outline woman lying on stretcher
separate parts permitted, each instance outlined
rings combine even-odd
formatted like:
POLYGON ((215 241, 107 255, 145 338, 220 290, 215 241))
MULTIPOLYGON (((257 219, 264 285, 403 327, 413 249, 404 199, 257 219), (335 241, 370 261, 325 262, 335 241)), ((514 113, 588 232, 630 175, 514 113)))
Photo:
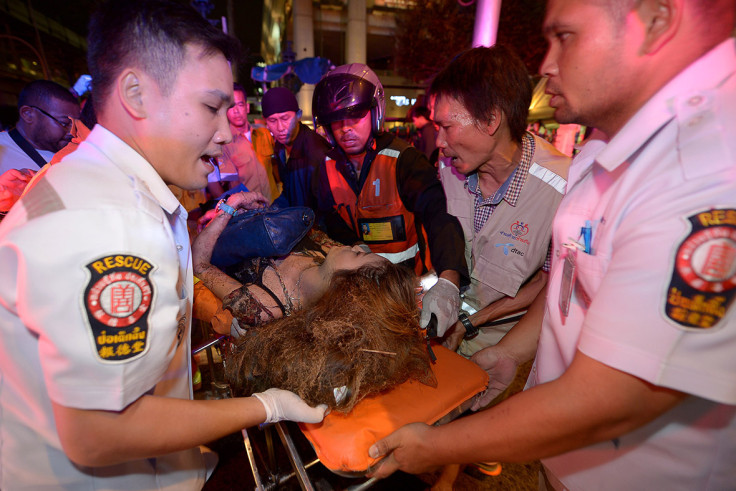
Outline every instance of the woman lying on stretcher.
MULTIPOLYGON (((414 379, 429 385, 435 385, 426 344, 419 328, 415 289, 418 281, 411 271, 358 248, 337 245, 321 233, 312 231, 288 255, 281 257, 248 259, 224 272, 212 264, 212 252, 216 242, 231 218, 221 211, 192 243, 194 273, 233 316, 237 322, 235 329, 240 335, 226 362, 229 381, 235 393, 250 393, 270 387, 284 388, 295 392, 309 404, 326 404, 332 409, 347 412, 363 398, 393 387, 409 379, 414 379)), ((239 193, 228 198, 227 204, 236 209, 252 207, 253 193, 239 193)))

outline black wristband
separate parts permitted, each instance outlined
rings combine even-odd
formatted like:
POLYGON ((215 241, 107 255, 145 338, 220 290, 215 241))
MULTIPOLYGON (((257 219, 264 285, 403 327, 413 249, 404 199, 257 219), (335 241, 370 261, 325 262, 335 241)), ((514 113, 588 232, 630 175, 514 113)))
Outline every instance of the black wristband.
POLYGON ((464 338, 466 339, 470 339, 476 336, 479 332, 478 328, 472 324, 465 312, 461 312, 458 316, 458 320, 462 323, 466 331, 464 338))

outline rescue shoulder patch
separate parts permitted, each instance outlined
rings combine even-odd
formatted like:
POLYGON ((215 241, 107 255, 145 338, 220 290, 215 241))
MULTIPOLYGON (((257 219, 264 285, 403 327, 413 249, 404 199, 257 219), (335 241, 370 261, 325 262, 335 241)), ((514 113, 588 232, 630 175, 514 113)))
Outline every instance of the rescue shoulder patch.
POLYGON ((674 259, 670 281, 664 304, 664 313, 668 319, 677 325, 688 329, 705 330, 715 327, 723 318, 731 304, 736 293, 736 209, 712 209, 688 217, 692 230, 681 242, 677 248, 674 259))
POLYGON ((88 283, 83 294, 83 304, 93 342, 100 361, 111 363, 129 361, 141 356, 147 351, 147 342, 149 327, 148 318, 154 292, 149 276, 154 267, 150 262, 138 256, 121 254, 104 256, 86 265, 90 274, 88 283))

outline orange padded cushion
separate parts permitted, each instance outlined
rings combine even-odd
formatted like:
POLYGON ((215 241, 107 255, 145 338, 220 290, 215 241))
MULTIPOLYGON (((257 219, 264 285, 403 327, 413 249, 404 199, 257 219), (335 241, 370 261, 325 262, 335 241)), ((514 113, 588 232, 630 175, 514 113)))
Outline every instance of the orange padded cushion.
POLYGON ((301 429, 314 448, 322 464, 333 471, 352 472, 362 472, 378 461, 368 456, 370 446, 402 426, 414 422, 434 423, 487 387, 488 375, 478 366, 444 347, 432 345, 438 361, 432 367, 438 382, 437 388, 432 388, 415 381, 409 381, 379 396, 363 399, 348 415, 332 411, 320 424, 300 423, 301 429))
POLYGON ((220 299, 215 296, 201 281, 196 281, 194 285, 193 294, 193 317, 202 321, 209 322, 222 307, 222 303, 220 299))

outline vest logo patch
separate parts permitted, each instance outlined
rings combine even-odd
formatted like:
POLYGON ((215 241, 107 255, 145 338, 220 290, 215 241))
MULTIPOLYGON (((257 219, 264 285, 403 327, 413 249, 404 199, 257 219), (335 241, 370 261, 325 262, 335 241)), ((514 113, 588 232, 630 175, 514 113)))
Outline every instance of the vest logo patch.
POLYGON ((517 220, 514 224, 511 225, 510 230, 513 236, 518 238, 519 237, 523 237, 529 233, 529 229, 528 224, 526 224, 517 220))
POLYGON ((510 225, 509 232, 499 231, 499 234, 504 237, 518 242, 527 245, 531 243, 527 240, 522 237, 528 234, 530 230, 528 224, 519 220, 510 225))
POLYGON ((142 355, 147 349, 148 317, 154 293, 153 287, 148 277, 153 268, 151 263, 139 257, 130 255, 112 255, 103 257, 86 265, 90 277, 84 293, 83 301, 91 333, 99 358, 105 362, 118 362, 129 361, 142 355))
POLYGON ((691 231, 678 246, 664 308, 665 315, 673 322, 688 329, 706 329, 714 327, 725 315, 736 293, 736 209, 705 211, 688 217, 691 224, 691 231))

